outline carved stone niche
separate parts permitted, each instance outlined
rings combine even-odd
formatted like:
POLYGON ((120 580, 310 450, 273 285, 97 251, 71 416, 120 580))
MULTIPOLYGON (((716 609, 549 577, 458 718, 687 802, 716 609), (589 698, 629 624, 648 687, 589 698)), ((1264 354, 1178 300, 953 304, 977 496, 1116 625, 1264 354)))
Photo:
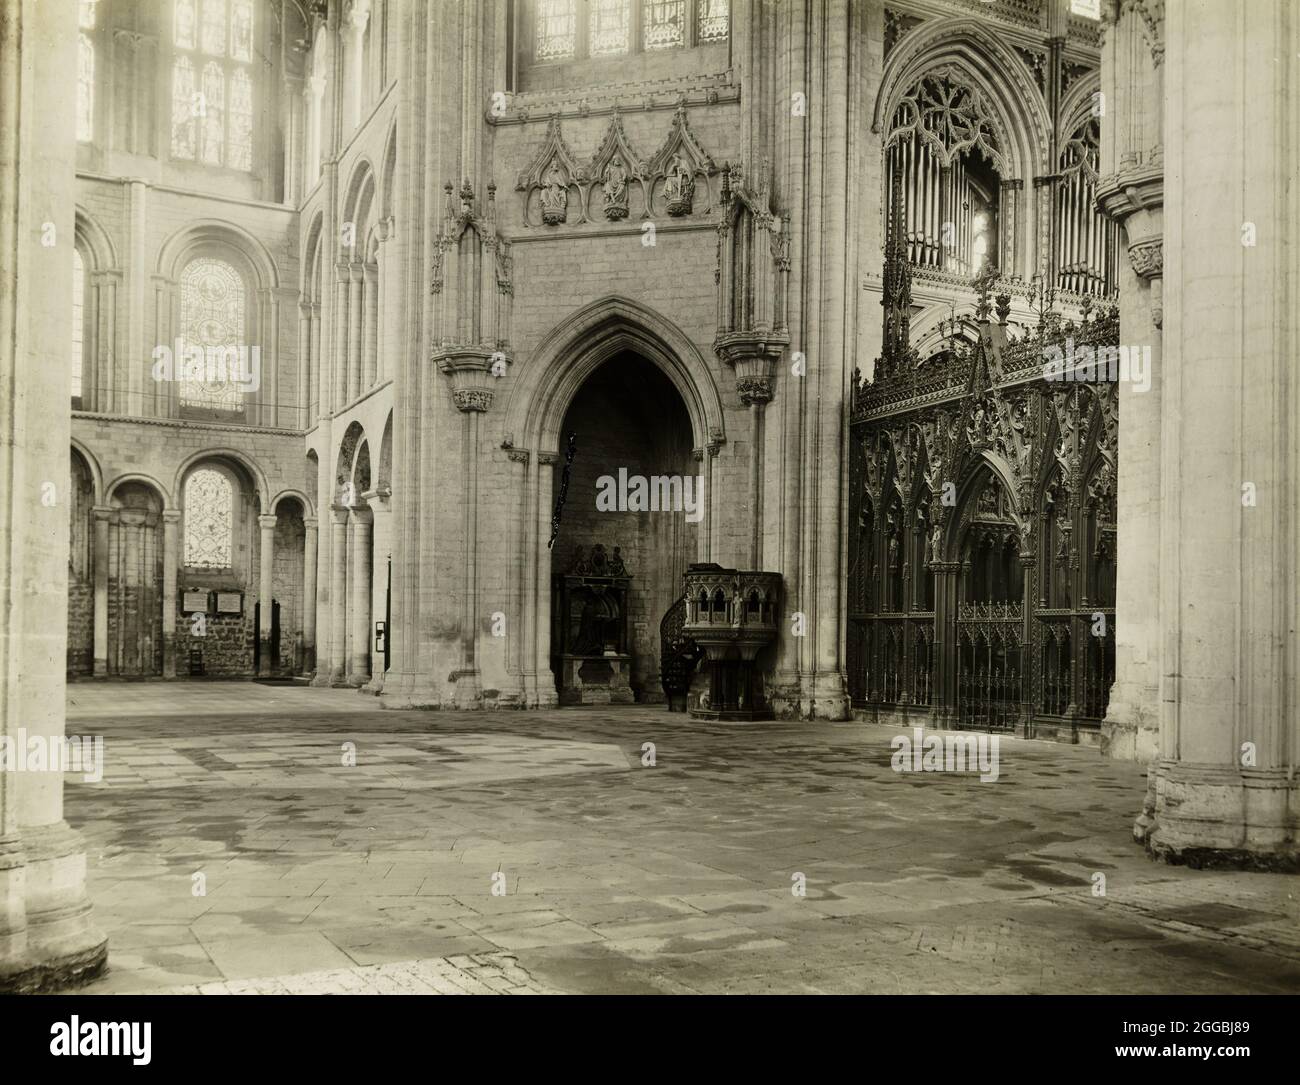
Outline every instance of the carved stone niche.
POLYGON ((665 142, 649 161, 647 168, 650 199, 649 214, 657 214, 657 198, 663 201, 664 209, 670 217, 686 217, 698 209, 701 214, 708 214, 713 206, 711 178, 718 173, 718 168, 710 156, 699 143, 690 129, 685 106, 680 104, 675 112, 669 134, 665 142))
POLYGON ((576 547, 567 572, 555 576, 554 591, 558 603, 554 615, 552 667, 557 677, 561 705, 631 703, 636 699, 630 684, 633 659, 629 647, 628 600, 631 577, 616 546, 611 556, 600 543, 594 545, 589 556, 583 547, 576 547))
MULTIPOLYGON (((746 404, 770 401, 775 367, 788 346, 787 295, 789 272, 789 219, 773 212, 766 182, 762 179, 757 187, 749 186, 739 166, 729 165, 723 171, 721 202, 723 211, 718 227, 717 282, 718 327, 713 346, 717 357, 736 371, 738 391, 746 404)), ((767 177, 765 164, 759 177, 767 177)))
POLYGON ((592 219, 592 204, 599 200, 604 218, 610 221, 619 221, 628 217, 631 205, 631 192, 638 187, 641 194, 642 218, 649 217, 649 190, 646 165, 632 147, 626 135, 620 113, 615 110, 599 147, 585 171, 588 184, 583 208, 587 221, 592 219))
POLYGON ((576 208, 575 223, 586 222, 584 193, 588 178, 584 169, 580 166, 563 138, 559 115, 552 115, 549 119, 545 138, 533 162, 517 177, 516 190, 523 192, 523 218, 525 226, 545 225, 554 226, 568 223, 572 195, 576 196, 571 207, 576 208))
POLYGON ((509 243, 497 233, 495 213, 495 184, 488 183, 486 206, 478 209, 473 185, 466 179, 457 191, 450 181, 444 185, 445 199, 443 219, 434 246, 430 288, 434 321, 429 360, 450 378, 455 405, 462 411, 485 411, 491 406, 493 386, 508 373, 512 361, 510 334, 513 303, 512 260, 509 243))

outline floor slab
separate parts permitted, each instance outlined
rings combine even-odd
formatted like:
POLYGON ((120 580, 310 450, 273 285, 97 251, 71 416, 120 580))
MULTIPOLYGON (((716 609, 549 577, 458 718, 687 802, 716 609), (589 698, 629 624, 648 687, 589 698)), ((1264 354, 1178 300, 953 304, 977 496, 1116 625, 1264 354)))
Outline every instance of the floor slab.
POLYGON ((1300 877, 1194 870, 1153 864, 1132 841, 1131 824, 1146 789, 1143 767, 1104 759, 1095 750, 1002 738, 998 780, 946 773, 895 774, 890 767, 892 729, 855 722, 795 721, 738 726, 703 722, 650 705, 495 713, 388 711, 356 692, 236 682, 72 684, 68 733, 105 737, 103 780, 66 779, 66 816, 87 838, 90 892, 110 947, 110 969, 90 991, 463 990, 681 992, 1300 992, 1300 877), (656 765, 642 765, 641 745, 655 742, 656 765))

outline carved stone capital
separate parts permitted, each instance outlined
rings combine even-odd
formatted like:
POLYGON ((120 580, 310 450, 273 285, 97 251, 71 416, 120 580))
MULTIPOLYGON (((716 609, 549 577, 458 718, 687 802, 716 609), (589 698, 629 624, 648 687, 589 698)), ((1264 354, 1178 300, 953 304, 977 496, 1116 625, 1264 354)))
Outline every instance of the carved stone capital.
POLYGON ((476 411, 483 412, 490 410, 493 400, 493 393, 485 389, 462 389, 453 391, 453 401, 458 410, 465 412, 476 411))
POLYGON ((1162 237, 1156 237, 1143 240, 1130 245, 1128 252, 1134 271, 1141 277, 1149 280, 1163 275, 1162 237))
POLYGON ((765 376, 738 377, 737 388, 740 399, 746 406, 761 405, 768 403, 773 397, 772 378, 765 376))
POLYGON ((538 452, 537 456, 538 462, 540 466, 553 466, 559 462, 559 452, 538 452))

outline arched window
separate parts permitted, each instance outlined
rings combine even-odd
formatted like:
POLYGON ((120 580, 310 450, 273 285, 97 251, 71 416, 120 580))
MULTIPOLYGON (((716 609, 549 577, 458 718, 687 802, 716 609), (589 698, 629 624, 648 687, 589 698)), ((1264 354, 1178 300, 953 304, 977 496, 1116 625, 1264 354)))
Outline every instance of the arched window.
POLYGON ((254 356, 247 342, 246 285, 241 275, 230 263, 214 257, 202 256, 189 261, 180 277, 180 325, 181 357, 175 359, 179 380, 179 396, 182 407, 232 412, 243 411, 243 391, 252 386, 254 356), (193 379, 191 347, 203 351, 204 368, 202 380, 193 379))
POLYGON ((254 26, 254 0, 175 0, 173 24, 172 157, 248 171, 252 168, 253 87, 251 68, 254 26))
POLYGON ((79 25, 77 75, 77 106, 76 137, 79 142, 90 142, 94 135, 94 104, 95 48, 91 32, 95 28, 96 16, 94 0, 81 0, 79 7, 79 25))
POLYGON ((80 250, 73 246, 73 298, 71 360, 71 393, 74 409, 81 406, 84 351, 84 314, 85 276, 84 263, 80 250))
POLYGON ((234 491, 230 480, 224 473, 213 468, 199 468, 189 475, 184 488, 184 564, 190 568, 221 570, 232 568, 234 505, 234 491))

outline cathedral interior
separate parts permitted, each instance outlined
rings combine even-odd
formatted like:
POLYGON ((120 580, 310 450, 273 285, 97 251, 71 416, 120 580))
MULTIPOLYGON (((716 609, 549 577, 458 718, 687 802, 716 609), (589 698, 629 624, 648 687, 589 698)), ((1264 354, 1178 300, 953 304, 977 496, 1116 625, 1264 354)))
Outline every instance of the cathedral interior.
MULTIPOLYGON (((1106 847, 1153 870, 1219 871, 1215 899, 1246 892, 1281 948, 1260 989, 1296 989, 1294 876, 1300 862, 1300 704, 1297 337, 1300 11, 1285 0, 745 0, 11 0, 0 14, 0 284, 5 682, 0 737, 107 732, 107 791, 66 776, 0 771, 0 989, 48 990, 130 973, 131 927, 105 854, 129 860, 130 788, 140 786, 148 822, 192 809, 152 774, 203 757, 180 750, 205 728, 289 759, 291 720, 310 717, 345 746, 349 711, 403 748, 449 727, 470 778, 507 794, 530 756, 597 764, 611 743, 652 766, 657 728, 711 742, 698 764, 720 774, 753 745, 764 789, 811 744, 833 751, 824 784, 916 729, 997 740, 1116 794, 1106 847), (473 736, 523 726, 548 752, 483 755, 473 736), (261 721, 225 735, 223 712, 261 721)), ((151 963, 137 989, 230 980, 232 974, 151 963)), ((1006 990, 1061 990, 1040 963, 1006 990)), ((1052 798, 1039 812, 1053 826, 1073 817, 1052 798)), ((853 975, 827 972, 826 989, 855 989, 853 975)), ((491 836, 491 806, 464 831, 491 836)), ((256 793, 258 757, 235 774, 256 793)))

